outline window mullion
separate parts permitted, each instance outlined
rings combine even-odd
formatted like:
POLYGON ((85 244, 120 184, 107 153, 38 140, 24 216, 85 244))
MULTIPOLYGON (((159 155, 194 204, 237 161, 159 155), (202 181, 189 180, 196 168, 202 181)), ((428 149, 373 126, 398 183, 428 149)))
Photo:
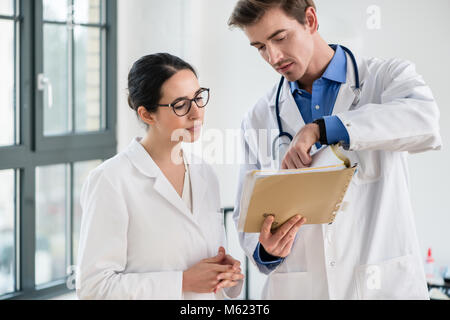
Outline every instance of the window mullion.
POLYGON ((73 207, 73 163, 67 163, 66 166, 67 173, 66 176, 66 186, 67 190, 66 195, 67 202, 66 203, 66 231, 65 229, 66 237, 66 265, 65 267, 66 271, 66 275, 68 275, 70 271, 70 267, 72 264, 72 241, 73 219, 72 209, 73 207))
POLYGON ((29 294, 35 292, 35 259, 36 237, 36 225, 35 192, 35 167, 27 166, 22 171, 20 177, 21 193, 20 232, 20 284, 20 289, 25 294, 29 294))
POLYGON ((20 251, 21 243, 20 238, 21 240, 20 225, 21 221, 20 217, 21 207, 21 202, 20 200, 22 196, 21 189, 20 179, 21 175, 20 170, 16 169, 15 172, 15 208, 14 225, 15 235, 14 244, 15 248, 14 253, 15 273, 14 275, 15 283, 14 287, 15 291, 20 291, 21 277, 20 267, 21 265, 20 251))

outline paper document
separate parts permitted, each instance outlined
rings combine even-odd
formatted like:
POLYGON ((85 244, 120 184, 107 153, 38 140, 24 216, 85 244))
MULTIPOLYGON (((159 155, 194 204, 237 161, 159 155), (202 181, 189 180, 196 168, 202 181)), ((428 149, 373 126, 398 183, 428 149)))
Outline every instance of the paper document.
POLYGON ((312 162, 311 167, 301 169, 285 170, 265 170, 248 172, 245 178, 240 203, 240 215, 238 225, 238 232, 259 233, 264 220, 269 215, 273 215, 275 219, 272 227, 276 229, 292 217, 299 214, 307 219, 306 224, 317 224, 332 223, 345 195, 347 189, 357 166, 350 167, 350 162, 339 150, 339 146, 328 146, 322 148, 312 155, 312 162))

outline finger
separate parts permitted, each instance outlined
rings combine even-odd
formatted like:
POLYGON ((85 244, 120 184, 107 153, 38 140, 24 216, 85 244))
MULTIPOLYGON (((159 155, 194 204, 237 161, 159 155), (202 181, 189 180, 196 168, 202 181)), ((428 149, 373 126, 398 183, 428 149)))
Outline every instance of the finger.
POLYGON ((285 160, 286 162, 287 169, 296 169, 296 165, 295 164, 289 155, 288 153, 285 160))
POLYGON ((225 288, 233 287, 237 285, 239 283, 238 281, 224 280, 225 281, 221 281, 215 288, 214 292, 217 293, 220 289, 225 288))
POLYGON ((305 218, 303 218, 297 222, 280 241, 279 246, 279 248, 283 248, 285 247, 287 243, 292 242, 295 240, 296 235, 298 232, 301 226, 304 224, 305 218))
POLYGON ((236 264, 240 265, 240 262, 232 257, 231 255, 226 255, 223 260, 222 262, 226 264, 229 264, 234 266, 236 264))
POLYGON ((290 254, 294 241, 295 241, 295 236, 294 238, 288 241, 282 248, 279 254, 280 257, 285 258, 290 254))
POLYGON ((290 147, 289 149, 286 153, 283 159, 282 164, 282 169, 295 169, 295 164, 292 160, 291 158, 291 154, 293 150, 290 147))
POLYGON ((302 163, 302 161, 299 156, 296 150, 295 149, 291 149, 290 154, 290 158, 294 164, 295 166, 295 168, 302 168, 306 166, 302 163))
POLYGON ((222 247, 220 247, 216 256, 209 258, 204 259, 203 261, 209 263, 217 263, 221 261, 224 258, 225 254, 225 249, 222 247))
POLYGON ((212 270, 218 273, 222 273, 233 272, 233 267, 234 266, 230 265, 212 264, 212 270))
POLYGON ((261 226, 260 238, 260 242, 263 243, 267 240, 272 236, 271 231, 271 227, 274 220, 274 217, 272 216, 268 216, 264 221, 262 227, 261 226))
POLYGON ((301 146, 297 148, 296 149, 298 156, 300 159, 303 165, 302 167, 307 167, 311 164, 312 160, 312 159, 309 153, 311 147, 310 145, 307 149, 304 145, 301 146))
MULTIPOLYGON (((280 244, 281 251, 280 254, 281 257, 286 257, 291 251, 293 245, 295 241, 296 237, 295 236, 290 238, 292 239, 283 244, 280 244)), ((299 222, 297 222, 294 228, 297 229, 295 233, 296 235, 301 226, 305 224, 307 220, 303 217, 299 222)))
POLYGON ((245 276, 243 274, 231 273, 220 273, 216 278, 216 280, 220 281, 223 280, 231 280, 236 281, 244 279, 245 276))
POLYGON ((281 240, 289 231, 295 224, 301 220, 302 216, 298 215, 296 215, 283 224, 275 233, 273 237, 273 240, 277 242, 280 242, 281 240))
POLYGON ((240 261, 236 260, 231 257, 232 260, 231 260, 233 268, 233 269, 235 272, 240 269, 241 264, 240 261))

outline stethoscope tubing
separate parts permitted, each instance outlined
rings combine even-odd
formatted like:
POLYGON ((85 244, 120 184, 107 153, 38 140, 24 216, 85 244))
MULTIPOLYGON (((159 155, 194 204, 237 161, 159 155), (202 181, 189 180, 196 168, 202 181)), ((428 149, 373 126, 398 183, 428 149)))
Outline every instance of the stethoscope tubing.
MULTIPOLYGON (((272 144, 272 158, 276 157, 275 156, 275 148, 276 142, 280 139, 285 136, 292 142, 293 137, 290 133, 283 131, 279 107, 279 103, 281 92, 284 82, 285 78, 282 76, 279 83, 276 96, 275 104, 275 108, 277 123, 279 131, 278 136, 274 140, 272 144)), ((359 73, 356 60, 351 50, 341 45, 340 47, 349 55, 352 62, 354 68, 355 80, 355 88, 360 91, 359 73)), ((332 45, 329 46, 335 49, 336 45, 332 45)))

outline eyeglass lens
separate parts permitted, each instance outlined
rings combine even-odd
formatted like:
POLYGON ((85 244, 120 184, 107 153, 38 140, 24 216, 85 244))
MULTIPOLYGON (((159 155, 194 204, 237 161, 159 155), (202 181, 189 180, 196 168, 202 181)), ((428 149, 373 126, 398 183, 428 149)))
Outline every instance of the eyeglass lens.
POLYGON ((176 102, 173 106, 173 108, 176 114, 181 116, 187 114, 190 110, 192 101, 194 101, 199 108, 201 108, 205 107, 208 102, 209 98, 209 92, 208 90, 204 90, 200 92, 191 100, 192 99, 183 99, 176 102))

